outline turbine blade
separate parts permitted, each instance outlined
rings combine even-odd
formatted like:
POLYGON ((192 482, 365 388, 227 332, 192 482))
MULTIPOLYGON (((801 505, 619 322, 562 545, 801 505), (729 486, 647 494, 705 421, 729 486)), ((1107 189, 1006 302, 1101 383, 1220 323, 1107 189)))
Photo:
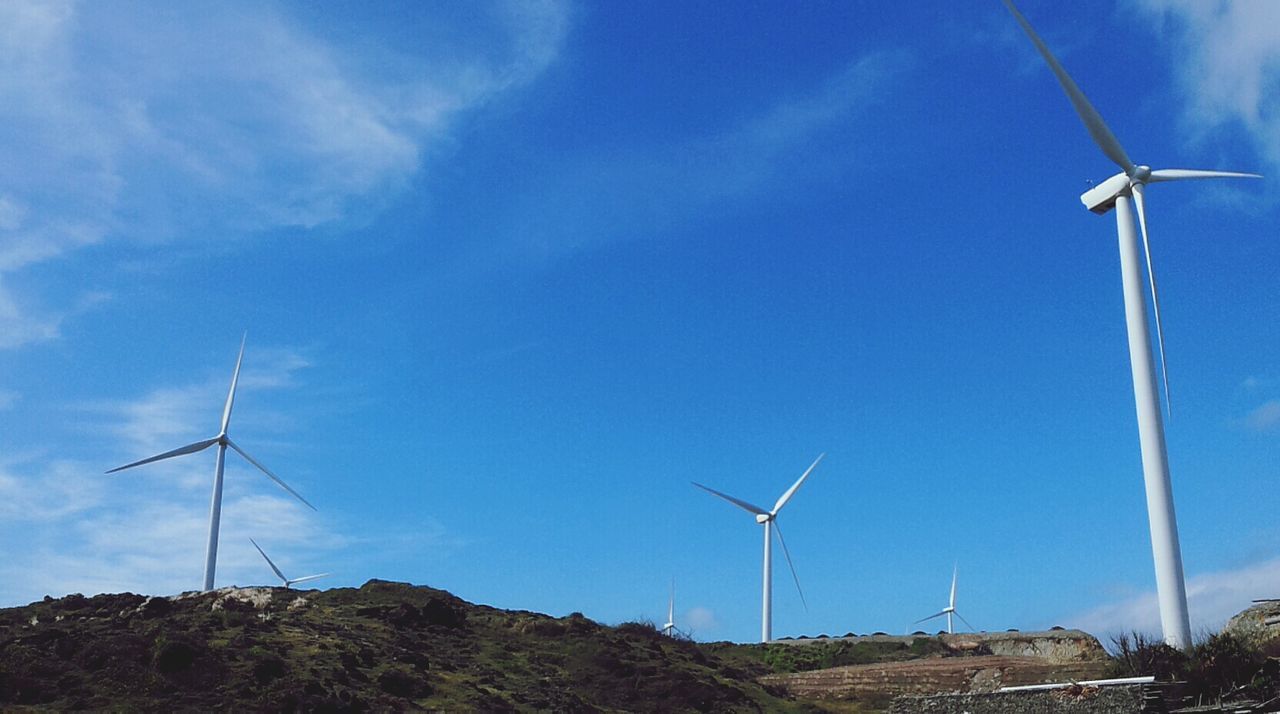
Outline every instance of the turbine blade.
POLYGON ((939 612, 929 616, 916 621, 911 624, 919 624, 927 621, 947 614, 947 610, 939 611, 939 612))
POLYGON ((1151 253, 1145 216, 1145 201, 1142 183, 1135 183, 1132 187, 1132 191, 1141 229, 1152 297, 1153 310, 1157 329, 1158 346, 1160 359, 1161 373, 1165 394, 1165 402, 1167 412, 1171 419, 1171 399, 1168 382, 1167 368, 1163 343, 1163 333, 1158 296, 1157 285, 1151 253))
POLYGON ((807 613, 807 605, 795 568, 777 521, 773 521, 773 528, 778 537, 779 541, 781 545, 788 565, 804 608, 807 613))
POLYGON ((1073 107, 1085 125, 1091 136, 1104 153, 1126 173, 1130 173, 1134 165, 1121 145, 1099 114, 1011 0, 1004 0, 1004 3, 1046 61, 1067 95, 1073 107))
POLYGON ((278 577, 287 584, 290 582, 254 540, 250 537, 250 541, 266 561, 271 568, 278 577))
POLYGON ((817 458, 795 483, 779 498, 774 507, 772 514, 776 515, 780 510, 791 498, 805 480, 818 464, 825 457, 825 453, 821 453, 817 458))
POLYGON ((214 438, 206 440, 200 441, 157 455, 115 468, 105 472, 108 474, 117 472, 137 466, 174 457, 198 452, 218 442, 218 438, 214 438))
POLYGON ((667 623, 672 624, 674 623, 674 595, 675 587, 673 578, 671 586, 671 591, 669 599, 669 605, 667 623))
POLYGON ((323 573, 321 574, 311 575, 293 579, 288 581, 289 585, 310 581, 330 576, 332 573, 323 573))
POLYGON ((954 610, 956 595, 956 587, 958 571, 958 566, 953 569, 953 578, 951 586, 949 601, 949 608, 954 610))
POLYGON ((1148 182, 1156 182, 1193 179, 1228 178, 1262 178, 1260 174, 1251 173, 1181 169, 1160 169, 1151 171, 1148 182))
POLYGON ((239 375, 247 336, 247 331, 242 337, 242 342, 234 371, 221 422, 220 433, 225 434, 229 424, 239 375))
POLYGON ((747 511, 757 515, 770 515, 767 511, 759 507, 731 496, 694 482, 691 482, 697 487, 723 499, 747 511))
POLYGON ((968 626, 970 630, 975 632, 978 630, 957 612, 953 613, 963 622, 968 626))
POLYGON ((229 439, 226 439, 227 444, 244 458, 270 478, 286 491, 313 510, 318 510, 299 494, 290 487, 282 480, 248 454, 229 439))

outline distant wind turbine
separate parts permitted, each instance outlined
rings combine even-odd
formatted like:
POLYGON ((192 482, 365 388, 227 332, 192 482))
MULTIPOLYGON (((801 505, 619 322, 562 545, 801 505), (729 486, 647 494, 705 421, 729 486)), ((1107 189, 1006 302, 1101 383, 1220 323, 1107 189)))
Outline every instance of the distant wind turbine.
POLYGON ((918 620, 914 624, 919 624, 936 618, 945 615, 947 619, 947 630, 948 634, 953 634, 953 626, 952 615, 958 617, 972 630, 977 630, 960 615, 956 609, 956 590, 958 569, 953 568, 953 580, 952 580, 948 606, 939 612, 918 620))
POLYGON ((1259 174, 1181 169, 1157 169, 1134 164, 1098 113, 1011 0, 1003 1, 1049 66, 1096 144, 1122 171, 1085 192, 1080 199, 1090 211, 1100 214, 1116 209, 1126 319, 1148 511, 1162 627, 1166 643, 1179 648, 1190 647, 1191 640, 1183 570, 1168 465, 1159 394, 1155 381, 1150 333, 1143 289, 1142 265, 1130 202, 1136 210, 1141 232, 1157 333, 1161 370, 1167 405, 1169 397, 1157 288, 1145 220, 1144 191, 1148 183, 1192 179, 1223 178, 1260 178, 1259 174))
POLYGON ((676 629, 674 619, 674 608, 675 586, 673 578, 671 585, 667 620, 662 629, 662 633, 667 636, 674 636, 676 629))
POLYGON ((787 503, 826 454, 820 455, 792 486, 780 496, 772 510, 767 510, 697 483, 693 485, 755 515, 756 522, 764 526, 763 584, 762 611, 762 642, 768 642, 772 640, 771 621, 772 568, 771 551, 772 532, 776 531, 803 605, 807 608, 795 569, 776 519, 779 512, 787 503))
POLYGON ((227 446, 234 450, 290 494, 315 511, 313 506, 278 477, 229 439, 227 433, 244 351, 246 334, 243 338, 225 405, 219 433, 215 437, 197 442, 107 471, 108 474, 173 457, 196 453, 216 444, 218 446, 210 511, 210 521, 204 577, 203 591, 213 590, 217 553, 223 484, 224 463, 227 446))
POLYGON ((250 537, 250 541, 266 561, 276 575, 282 581, 285 588, 288 589, 291 585, 318 579, 329 576, 331 573, 326 573, 306 576, 292 579, 286 578, 280 570, 271 560, 258 544, 250 537))

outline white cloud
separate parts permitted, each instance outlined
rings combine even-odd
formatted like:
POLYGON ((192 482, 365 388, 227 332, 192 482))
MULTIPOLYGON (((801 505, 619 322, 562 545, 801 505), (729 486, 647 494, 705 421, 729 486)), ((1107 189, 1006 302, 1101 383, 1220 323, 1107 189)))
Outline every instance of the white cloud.
POLYGON ((1272 400, 1263 404, 1252 411, 1245 418, 1245 424, 1251 429, 1257 431, 1270 431, 1280 426, 1280 400, 1272 400))
POLYGON ((690 609, 684 614, 683 623, 680 627, 695 636, 708 632, 713 632, 719 628, 719 623, 714 612, 708 608, 699 606, 690 609))
POLYGON ((1179 61, 1179 77, 1185 96, 1185 123, 1196 133, 1202 135, 1237 126, 1244 129, 1266 161, 1274 165, 1280 164, 1280 4, 1267 0, 1237 0, 1233 2, 1204 2, 1200 0, 1140 0, 1139 7, 1163 21, 1164 36, 1171 38, 1171 56, 1179 61))
MULTIPOLYGON (((429 147, 447 138, 451 122, 496 94, 533 79, 556 57, 567 28, 567 15, 556 2, 499 6, 486 16, 493 28, 480 43, 456 38, 449 58, 402 57, 393 62, 366 62, 360 39, 320 37, 300 20, 262 3, 188 3, 162 8, 140 3, 99 4, 18 0, 0 6, 0 154, 0 276, 104 241, 149 242, 190 240, 186 226, 201 226, 200 235, 231 239, 276 227, 310 227, 367 216, 400 190, 420 168, 429 147)), ((15 295, 0 282, 0 349, 55 338, 67 308, 41 308, 37 295, 15 295)))
MULTIPOLYGON (((1252 599, 1280 596, 1280 558, 1231 570, 1204 574, 1190 578, 1187 582, 1188 605, 1193 633, 1219 631, 1229 618, 1250 606, 1252 599)), ((1065 624, 1090 632, 1105 640, 1108 634, 1135 631, 1157 635, 1161 632, 1157 595, 1153 590, 1112 602, 1060 620, 1065 624)))

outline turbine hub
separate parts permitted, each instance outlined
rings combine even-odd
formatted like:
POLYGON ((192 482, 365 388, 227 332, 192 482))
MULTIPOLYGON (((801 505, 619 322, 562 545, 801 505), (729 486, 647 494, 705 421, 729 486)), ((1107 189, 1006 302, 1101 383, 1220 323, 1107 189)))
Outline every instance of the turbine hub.
POLYGON ((1151 172, 1151 168, 1146 165, 1134 166, 1130 176, 1131 183, 1135 184, 1144 183, 1150 178, 1151 172))

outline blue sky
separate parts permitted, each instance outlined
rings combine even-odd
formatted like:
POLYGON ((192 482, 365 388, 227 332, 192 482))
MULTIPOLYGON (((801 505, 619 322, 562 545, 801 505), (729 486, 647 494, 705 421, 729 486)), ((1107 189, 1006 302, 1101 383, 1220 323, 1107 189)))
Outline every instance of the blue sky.
MULTIPOLYGON (((0 432, 0 606, 74 592, 174 593, 199 587, 213 459, 211 452, 104 477, 106 469, 214 434, 241 333, 249 336, 231 436, 319 507, 309 511, 230 456, 217 584, 267 584, 271 574, 248 541, 253 536, 289 576, 333 570, 325 586, 357 585, 372 577, 434 585, 476 602, 612 621, 664 618, 669 579, 677 580, 677 622, 700 639, 752 640, 758 634, 760 531, 748 515, 689 486, 693 479, 752 502, 770 504, 821 451, 829 455, 780 517, 810 606, 806 612, 777 562, 775 635, 899 631, 945 604, 952 564, 959 564, 959 612, 981 629, 1081 626, 1098 632, 1158 626, 1112 217, 1088 214, 1077 195, 1116 171, 1096 148, 1041 60, 1000 3, 773 3, 519 4, 209 3, 170 7, 19 0, 0 9, 0 432)), ((1254 598, 1280 594, 1280 361, 1280 256, 1277 182, 1155 185, 1147 195, 1174 404, 1168 439, 1194 628, 1215 627, 1254 598)), ((1021 7, 1140 164, 1280 173, 1280 6, 1167 0, 1057 4, 1025 0, 1021 7)))

